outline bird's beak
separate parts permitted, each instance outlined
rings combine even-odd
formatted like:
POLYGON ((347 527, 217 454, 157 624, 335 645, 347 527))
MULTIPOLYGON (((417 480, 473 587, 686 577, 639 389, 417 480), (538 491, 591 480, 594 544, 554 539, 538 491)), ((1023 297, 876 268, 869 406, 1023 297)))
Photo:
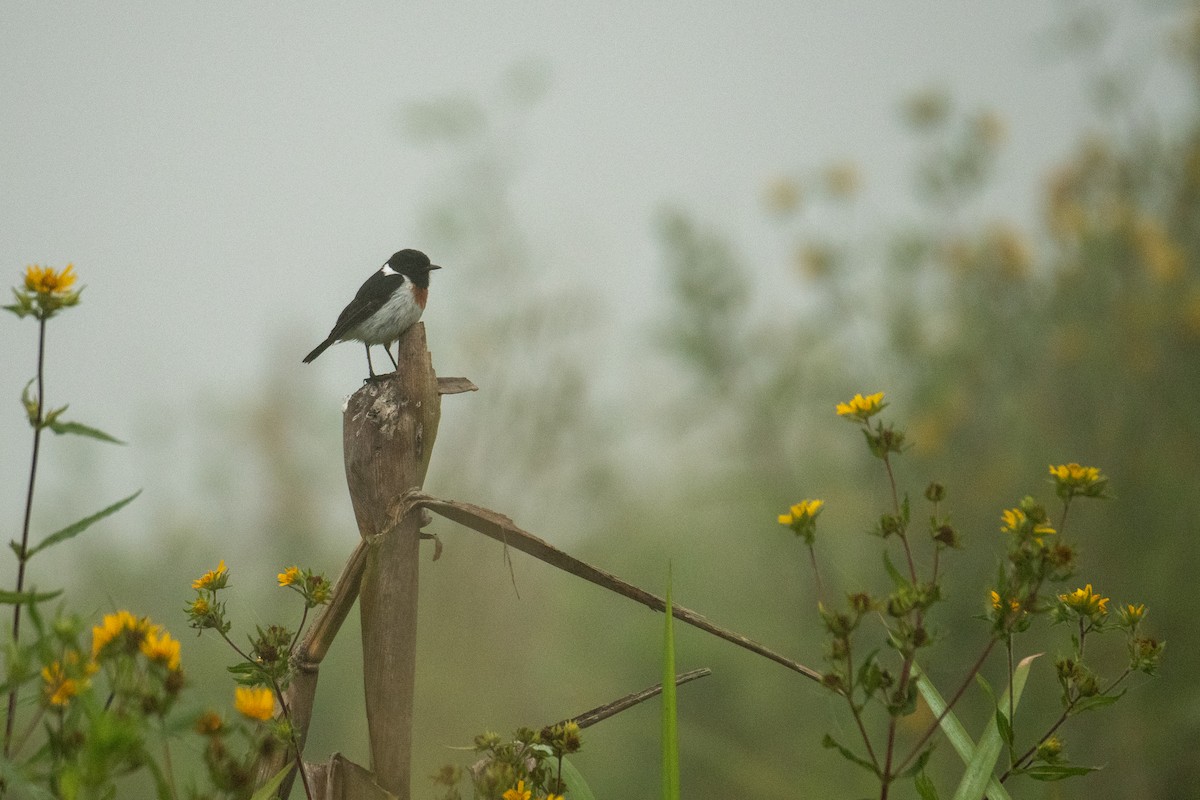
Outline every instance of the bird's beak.
POLYGON ((429 266, 429 270, 433 271, 432 270, 440 269, 442 268, 438 265, 432 265, 432 264, 429 266))

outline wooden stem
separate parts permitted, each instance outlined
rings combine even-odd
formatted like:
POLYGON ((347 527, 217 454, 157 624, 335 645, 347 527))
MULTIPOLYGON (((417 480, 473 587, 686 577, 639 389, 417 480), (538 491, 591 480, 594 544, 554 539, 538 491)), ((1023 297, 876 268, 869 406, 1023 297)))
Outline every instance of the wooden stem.
POLYGON ((440 397, 422 324, 416 324, 398 342, 398 371, 367 383, 348 400, 344 413, 343 440, 347 482, 360 533, 368 547, 360 594, 365 698, 372 771, 379 787, 403 800, 410 797, 412 725, 415 680, 419 550, 421 513, 406 513, 398 518, 391 512, 397 495, 422 487, 440 419, 440 397))

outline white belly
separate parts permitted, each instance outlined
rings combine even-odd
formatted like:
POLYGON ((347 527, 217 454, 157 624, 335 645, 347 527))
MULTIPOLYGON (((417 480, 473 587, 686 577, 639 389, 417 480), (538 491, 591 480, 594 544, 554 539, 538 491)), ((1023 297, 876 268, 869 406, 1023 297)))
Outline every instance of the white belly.
POLYGON ((396 341, 400 335, 420 319, 422 310, 405 286, 405 290, 396 292, 389 301, 372 316, 347 332, 340 341, 358 340, 368 344, 386 344, 396 341))

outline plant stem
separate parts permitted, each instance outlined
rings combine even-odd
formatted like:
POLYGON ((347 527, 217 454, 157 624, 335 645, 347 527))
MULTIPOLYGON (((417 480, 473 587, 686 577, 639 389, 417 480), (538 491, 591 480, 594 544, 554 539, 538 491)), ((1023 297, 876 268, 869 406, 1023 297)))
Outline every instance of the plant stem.
MULTIPOLYGON (((36 410, 34 424, 34 437, 20 547, 18 554, 18 571, 16 591, 19 595, 24 589, 31 516, 44 416, 44 359, 46 320, 39 317, 39 326, 36 383, 36 410)), ((9 692, 3 751, 6 759, 10 754, 15 721, 18 693, 17 684, 9 692)), ((13 608, 12 642, 14 649, 19 646, 22 603, 16 602, 13 608)))
POLYGON ((848 686, 845 695, 869 756, 876 769, 879 770, 879 761, 863 722, 860 709, 855 703, 853 698, 854 688, 854 677, 855 673, 850 642, 847 636, 846 641, 846 658, 847 680, 848 686))
POLYGON ((809 542, 808 547, 811 564, 816 582, 818 595, 818 600, 824 601, 825 599, 822 581, 815 556, 815 551, 813 545, 809 542))
POLYGON ((886 452, 882 458, 888 479, 895 513, 897 521, 900 525, 899 537, 901 539, 909 570, 910 578, 914 585, 917 583, 917 576, 913 559, 907 538, 906 524, 902 519, 902 511, 898 496, 898 492, 894 473, 888 456, 886 452))
POLYGON ((297 629, 289 645, 288 650, 289 657, 293 654, 297 642, 306 622, 309 611, 309 607, 307 601, 306 601, 301 620, 297 629))
POLYGON ((1009 747, 1010 763, 1012 760, 1012 745, 1015 740, 1015 700, 1013 696, 1013 690, 1014 668, 1013 663, 1014 655, 1013 640, 1012 633, 1008 632, 1005 637, 1006 650, 1007 654, 1008 678, 1008 715, 1009 729, 1012 734, 1012 738, 1009 742, 1009 747))
POLYGON ((288 727, 290 743, 294 753, 296 768, 301 778, 307 800, 315 800, 312 791, 304 766, 296 734, 284 696, 278 682, 272 677, 272 687, 280 704, 281 712, 288 723, 288 727))
POLYGON ((163 738, 163 757, 165 777, 173 800, 178 800, 178 796, 175 786, 175 779, 171 754, 164 721, 163 728, 160 732, 163 738))

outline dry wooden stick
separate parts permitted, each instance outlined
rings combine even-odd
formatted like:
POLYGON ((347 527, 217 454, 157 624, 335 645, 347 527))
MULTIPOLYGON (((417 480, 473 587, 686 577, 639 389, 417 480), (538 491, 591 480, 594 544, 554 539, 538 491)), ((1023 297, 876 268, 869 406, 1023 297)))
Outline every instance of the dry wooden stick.
MULTIPOLYGON (((402 518, 411 508, 422 507, 574 575, 661 612, 666 606, 664 599, 630 584, 605 571, 567 554, 515 525, 511 519, 497 512, 471 504, 440 499, 420 492, 411 492, 403 495, 392 511, 402 518)), ((716 625, 690 609, 674 604, 671 609, 675 618, 778 663, 815 681, 822 680, 820 672, 775 652, 743 635, 716 625)))
MULTIPOLYGON (((563 724, 573 721, 582 729, 598 723, 634 706, 653 698, 662 692, 663 685, 660 683, 638 692, 632 693, 616 700, 589 710, 579 715, 563 720, 556 724, 563 724)), ((675 680, 677 686, 711 674, 711 670, 705 667, 678 674, 675 680)))

